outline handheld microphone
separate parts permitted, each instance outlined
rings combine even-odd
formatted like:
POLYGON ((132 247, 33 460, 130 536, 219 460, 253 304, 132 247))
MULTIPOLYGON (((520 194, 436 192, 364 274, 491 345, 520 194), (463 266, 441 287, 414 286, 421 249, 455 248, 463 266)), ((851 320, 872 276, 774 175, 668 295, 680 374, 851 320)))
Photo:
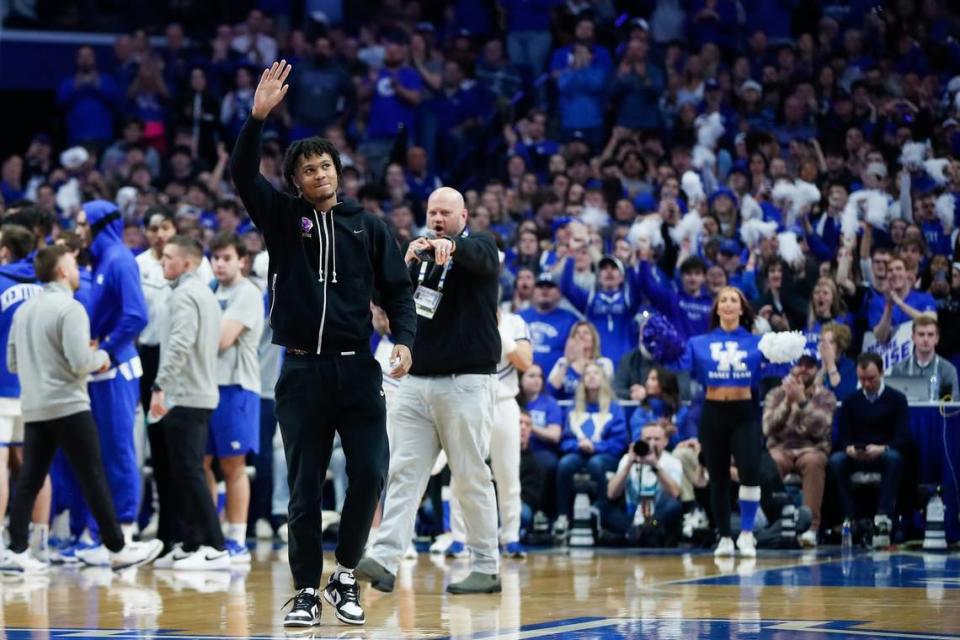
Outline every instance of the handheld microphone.
MULTIPOLYGON (((428 246, 427 248, 421 249, 415 251, 415 257, 422 262, 433 262, 435 259, 435 250, 433 246, 428 246)), ((427 230, 422 237, 429 240, 436 239, 437 235, 433 230, 427 230)))

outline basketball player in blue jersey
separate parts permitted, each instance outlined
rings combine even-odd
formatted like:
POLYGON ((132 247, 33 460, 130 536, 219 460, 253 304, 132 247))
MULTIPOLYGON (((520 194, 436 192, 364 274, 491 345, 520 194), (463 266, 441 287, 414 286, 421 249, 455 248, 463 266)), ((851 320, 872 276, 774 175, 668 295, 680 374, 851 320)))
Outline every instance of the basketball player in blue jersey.
MULTIPOLYGON (((148 313, 140 281, 139 269, 133 255, 123 242, 123 220, 117 206, 110 201, 96 200, 86 203, 77 216, 77 226, 93 257, 93 278, 90 296, 91 336, 110 357, 110 367, 106 372, 93 375, 89 387, 92 411, 99 432, 104 463, 119 522, 128 541, 132 539, 140 494, 140 472, 134 444, 134 421, 140 394, 139 384, 142 368, 134 342, 147 323, 148 313)), ((88 517, 90 531, 96 530, 96 523, 92 517, 88 517)))
MULTIPOLYGON (((5 345, 9 336, 13 315, 22 303, 42 291, 42 285, 38 285, 31 255, 35 245, 35 235, 23 226, 9 224, 3 226, 0 236, 0 344, 5 345)), ((5 349, 0 367, 0 519, 6 514, 9 495, 9 480, 8 467, 11 456, 21 456, 24 437, 24 427, 20 402, 21 389, 18 376, 8 370, 5 349)), ((50 496, 50 483, 48 478, 38 496, 34 511, 34 533, 31 547, 45 550, 48 527, 50 496)), ((0 540, 3 534, 3 525, 0 521, 0 540)))

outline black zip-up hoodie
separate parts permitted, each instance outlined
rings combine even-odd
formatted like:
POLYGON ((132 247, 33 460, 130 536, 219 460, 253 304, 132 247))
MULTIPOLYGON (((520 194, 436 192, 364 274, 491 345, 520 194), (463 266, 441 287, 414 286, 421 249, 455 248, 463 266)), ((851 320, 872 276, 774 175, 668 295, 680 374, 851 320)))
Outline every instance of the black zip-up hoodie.
POLYGON ((263 234, 269 255, 270 320, 275 344, 317 353, 368 352, 373 323, 369 307, 375 291, 379 292, 379 302, 390 320, 393 340, 412 349, 416 328, 416 315, 408 272, 393 236, 383 221, 366 211, 355 201, 345 200, 326 212, 316 210, 306 199, 279 192, 260 173, 260 138, 263 122, 250 117, 242 128, 231 157, 230 168, 235 186, 253 222, 263 234))
MULTIPOLYGON (((495 373, 500 358, 501 344, 497 323, 498 276, 500 267, 497 247, 491 235, 483 232, 450 238, 456 246, 442 292, 441 301, 433 319, 417 316, 418 330, 410 373, 416 375, 485 374, 495 373)), ((427 263, 423 285, 437 291, 444 268, 432 263, 427 263)), ((412 282, 418 282, 422 266, 419 262, 409 266, 412 282)))

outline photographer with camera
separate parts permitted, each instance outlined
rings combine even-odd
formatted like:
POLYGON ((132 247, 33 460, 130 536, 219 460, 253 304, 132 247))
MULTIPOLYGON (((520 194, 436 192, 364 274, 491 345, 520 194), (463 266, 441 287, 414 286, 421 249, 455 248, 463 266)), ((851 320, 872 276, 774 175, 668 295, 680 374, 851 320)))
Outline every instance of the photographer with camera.
POLYGON ((667 433, 661 423, 650 423, 643 427, 639 439, 632 443, 620 461, 616 473, 608 482, 606 497, 598 501, 596 506, 600 512, 600 525, 605 531, 621 540, 625 537, 632 542, 639 542, 646 546, 672 546, 679 537, 682 513, 682 505, 680 500, 683 469, 681 461, 665 450, 668 440, 667 433))

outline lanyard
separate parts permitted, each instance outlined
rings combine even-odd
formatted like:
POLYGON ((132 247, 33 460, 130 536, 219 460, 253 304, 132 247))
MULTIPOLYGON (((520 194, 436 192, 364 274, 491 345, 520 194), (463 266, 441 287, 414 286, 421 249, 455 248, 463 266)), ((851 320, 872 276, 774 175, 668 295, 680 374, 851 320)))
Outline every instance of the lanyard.
MULTIPOLYGON (((452 265, 452 259, 445 264, 437 287, 437 291, 442 293, 447 275, 452 265)), ((422 262, 418 280, 418 286, 422 286, 426 276, 427 269, 430 263, 426 262, 422 262)))

